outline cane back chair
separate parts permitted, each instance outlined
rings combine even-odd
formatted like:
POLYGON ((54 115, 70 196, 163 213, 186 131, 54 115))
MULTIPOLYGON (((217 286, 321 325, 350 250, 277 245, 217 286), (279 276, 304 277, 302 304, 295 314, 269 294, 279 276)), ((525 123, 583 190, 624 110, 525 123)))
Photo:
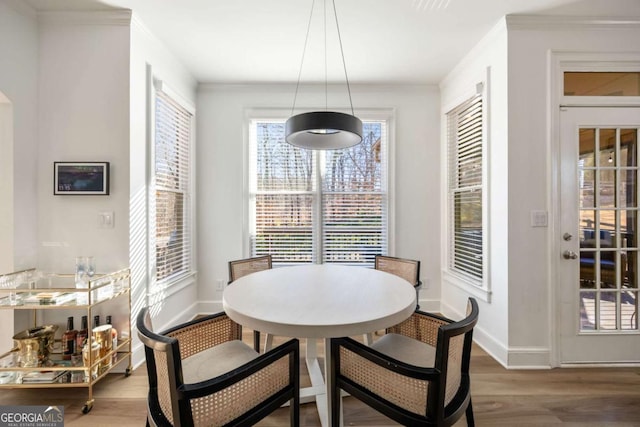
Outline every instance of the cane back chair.
POLYGON ((260 355, 241 341, 241 327, 223 313, 210 315, 179 325, 159 334, 154 333, 148 308, 143 308, 137 316, 138 336, 144 345, 149 383, 147 425, 160 426, 245 426, 254 424, 287 402, 290 402, 290 422, 292 426, 299 426, 299 343, 297 339, 293 339, 265 354, 260 355))
POLYGON ((341 389, 404 426, 451 426, 465 414, 468 426, 474 426, 473 412, 471 402, 469 368, 473 329, 478 319, 478 306, 475 299, 469 298, 466 318, 457 322, 443 317, 419 311, 414 312, 410 318, 400 324, 388 329, 386 334, 369 347, 350 338, 336 338, 331 340, 331 355, 333 362, 331 377, 333 386, 332 395, 333 408, 331 416, 335 426, 340 421, 341 389))
MULTIPOLYGON (((229 271, 229 284, 238 279, 249 274, 260 271, 267 270, 272 268, 272 259, 271 255, 266 255, 264 256, 255 257, 231 261, 228 263, 229 271)), ((260 350, 260 331, 253 331, 254 337, 254 349, 259 352, 260 350)), ((265 349, 271 348, 270 345, 265 345, 265 349)))

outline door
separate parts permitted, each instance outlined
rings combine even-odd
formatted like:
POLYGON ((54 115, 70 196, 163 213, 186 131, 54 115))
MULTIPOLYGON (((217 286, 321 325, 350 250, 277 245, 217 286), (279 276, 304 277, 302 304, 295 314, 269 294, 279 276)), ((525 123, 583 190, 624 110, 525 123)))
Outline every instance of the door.
POLYGON ((562 108, 560 115, 560 234, 560 252, 558 292, 559 310, 560 364, 587 363, 640 363, 640 332, 638 328, 638 251, 639 201, 638 168, 639 163, 638 136, 640 125, 640 108, 588 107, 562 108))

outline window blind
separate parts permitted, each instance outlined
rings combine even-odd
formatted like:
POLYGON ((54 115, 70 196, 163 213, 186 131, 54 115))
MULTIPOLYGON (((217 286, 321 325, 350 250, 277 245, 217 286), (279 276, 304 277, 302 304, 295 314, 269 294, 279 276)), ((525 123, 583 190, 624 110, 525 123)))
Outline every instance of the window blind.
POLYGON ((155 240, 156 262, 156 282, 166 283, 191 272, 191 260, 190 187, 190 148, 192 120, 192 114, 165 93, 157 90, 155 104, 154 177, 155 191, 155 240))
POLYGON ((348 149, 327 151, 324 171, 322 204, 323 222, 322 249, 323 262, 351 264, 362 264, 373 265, 376 254, 387 254, 387 198, 383 178, 386 167, 382 159, 386 159, 386 126, 385 122, 365 122, 363 124, 363 142, 348 149))
POLYGON ((448 126, 448 142, 449 172, 448 176, 449 204, 449 268, 476 281, 483 279, 483 136, 483 107, 482 96, 478 95, 465 102, 447 114, 448 126))
POLYGON ((251 125, 250 138, 250 234, 251 256, 271 254, 275 264, 323 262, 372 265, 375 254, 386 253, 387 241, 386 144, 386 123, 380 121, 364 123, 365 132, 363 143, 349 149, 320 152, 293 147, 284 141, 284 121, 253 120, 251 125))

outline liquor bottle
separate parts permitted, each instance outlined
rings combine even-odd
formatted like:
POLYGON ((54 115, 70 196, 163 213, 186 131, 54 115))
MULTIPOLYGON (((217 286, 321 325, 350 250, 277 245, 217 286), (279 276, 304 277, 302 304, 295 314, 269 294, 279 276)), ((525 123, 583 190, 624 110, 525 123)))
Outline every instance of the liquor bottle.
POLYGON ((80 353, 84 347, 85 341, 88 336, 88 319, 85 314, 81 319, 81 328, 78 332, 76 340, 76 353, 80 353))
POLYGON ((67 320, 67 329, 63 335, 62 339, 63 359, 70 360, 72 355, 76 352, 76 343, 77 335, 78 331, 74 329, 74 324, 72 315, 67 320))
POLYGON ((111 325, 112 345, 113 353, 114 351, 112 358, 113 362, 115 362, 117 358, 118 335, 117 331, 112 322, 112 316, 108 315, 106 319, 107 323, 111 325))

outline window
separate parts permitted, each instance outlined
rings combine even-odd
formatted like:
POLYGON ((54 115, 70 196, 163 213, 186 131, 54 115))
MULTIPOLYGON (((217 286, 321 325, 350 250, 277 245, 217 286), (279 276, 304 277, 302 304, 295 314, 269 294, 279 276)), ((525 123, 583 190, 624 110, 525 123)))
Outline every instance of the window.
POLYGON ((449 237, 448 266, 451 271, 462 276, 475 284, 483 286, 483 240, 484 236, 483 217, 483 101, 481 95, 476 95, 451 111, 447 114, 448 134, 448 195, 449 237))
POLYGON ((313 151, 290 146, 284 139, 284 121, 264 120, 252 120, 250 127, 250 176, 249 180, 250 240, 251 256, 271 254, 275 264, 292 263, 336 263, 372 266, 375 254, 387 253, 387 214, 388 206, 387 183, 387 130, 386 121, 363 121, 363 142, 354 147, 342 150, 313 151))
POLYGON ((640 72, 567 72, 562 73, 564 74, 564 96, 640 96, 640 72))
POLYGON ((191 161, 191 137, 193 114, 162 90, 157 90, 155 98, 154 168, 153 175, 154 190, 153 197, 154 206, 151 211, 154 216, 151 220, 152 226, 155 230, 154 238, 155 244, 155 275, 157 284, 166 284, 174 282, 191 273, 192 268, 191 213, 190 191, 191 161))

